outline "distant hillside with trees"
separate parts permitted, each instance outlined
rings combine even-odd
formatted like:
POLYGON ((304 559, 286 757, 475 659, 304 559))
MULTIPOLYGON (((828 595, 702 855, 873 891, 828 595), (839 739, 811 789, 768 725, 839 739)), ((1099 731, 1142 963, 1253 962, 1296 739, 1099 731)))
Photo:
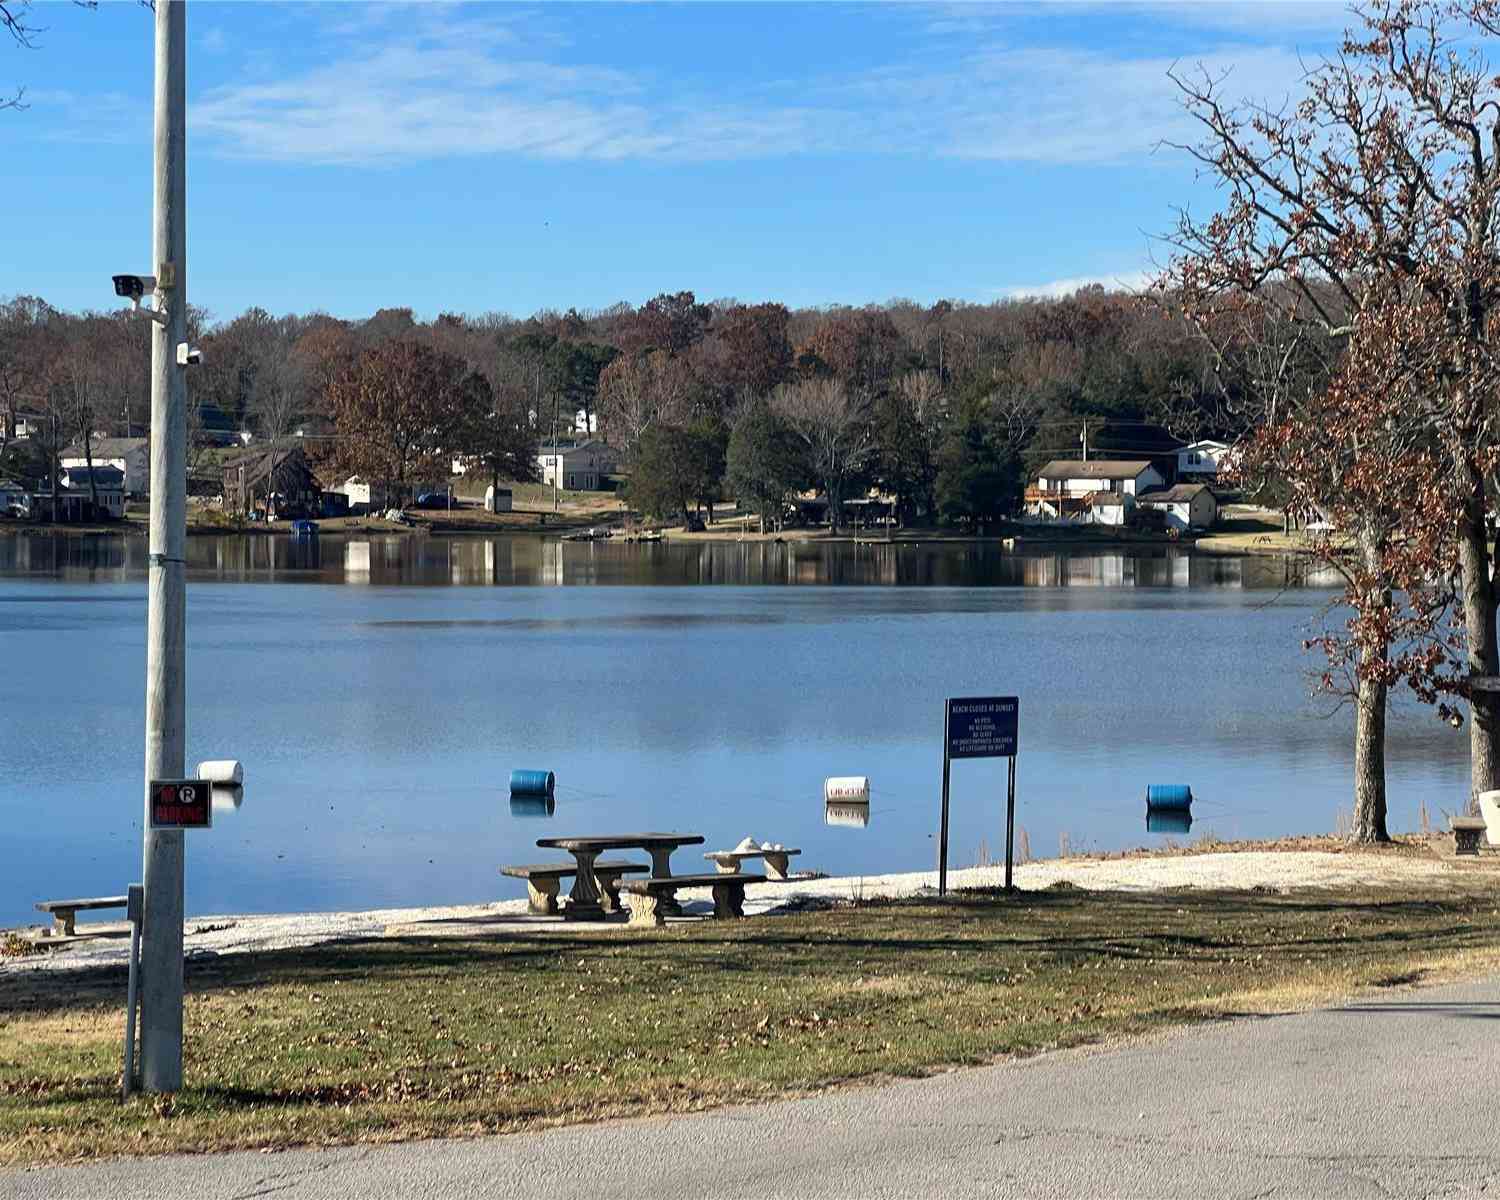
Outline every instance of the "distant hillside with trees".
MULTIPOLYGON (((600 311, 544 311, 527 318, 443 313, 428 323, 404 308, 381 309, 365 320, 342 320, 318 312, 277 316, 257 307, 222 322, 195 311, 192 332, 206 359, 191 377, 191 429, 200 443, 243 430, 264 441, 302 433, 316 458, 352 472, 406 475, 435 465, 444 453, 469 453, 486 475, 528 477, 537 445, 592 427, 625 453, 637 506, 660 518, 731 493, 775 520, 783 498, 808 486, 848 498, 876 485, 898 498, 903 518, 972 523, 1012 510, 1028 471, 1047 459, 1077 455, 1086 422, 1091 450, 1106 455, 1162 453, 1182 440, 1240 432, 1213 378, 1211 353, 1201 335, 1160 301, 1093 287, 1065 298, 923 305, 900 300, 881 305, 792 310, 778 303, 700 302, 692 291, 663 293, 637 307, 621 303, 600 311)), ((85 426, 106 434, 144 433, 149 411, 147 327, 116 312, 65 313, 37 297, 19 296, 0 306, 0 473, 25 473, 6 448, 19 414, 35 413, 67 443, 85 426)))

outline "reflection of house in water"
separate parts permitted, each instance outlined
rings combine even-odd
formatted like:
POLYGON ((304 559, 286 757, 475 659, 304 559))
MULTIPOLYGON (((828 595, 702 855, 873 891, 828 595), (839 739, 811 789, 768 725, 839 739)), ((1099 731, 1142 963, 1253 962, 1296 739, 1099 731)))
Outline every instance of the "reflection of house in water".
POLYGON ((1237 558, 1195 555, 1188 551, 1167 549, 1157 552, 1084 554, 1064 552, 1041 556, 1022 556, 1021 582, 1026 586, 1046 588, 1069 587, 1154 587, 1158 588, 1245 587, 1244 560, 1237 558))
POLYGON ((361 584, 368 584, 370 580, 370 554, 371 546, 368 540, 346 542, 344 549, 344 573, 346 582, 361 584))
POLYGON ((564 582, 564 543, 560 541, 546 540, 541 543, 541 561, 537 576, 537 582, 544 585, 561 586, 564 582))

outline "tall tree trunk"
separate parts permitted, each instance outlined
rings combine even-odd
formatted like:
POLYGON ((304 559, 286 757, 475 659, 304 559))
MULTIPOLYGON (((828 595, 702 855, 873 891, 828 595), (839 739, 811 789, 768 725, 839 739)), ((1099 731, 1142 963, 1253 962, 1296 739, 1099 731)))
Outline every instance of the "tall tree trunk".
MULTIPOLYGON (((1387 657, 1388 647, 1365 644, 1361 646, 1357 680, 1354 773, 1354 812, 1349 838, 1353 844, 1388 843, 1385 753, 1388 686, 1378 675, 1387 657)), ((1377 530, 1360 530, 1359 544, 1362 563, 1372 578, 1377 578, 1381 565, 1381 539, 1377 530)), ((1379 589, 1365 596, 1363 607, 1371 612, 1391 605, 1391 596, 1388 590, 1379 589)))
MULTIPOLYGON (((1387 688, 1382 681, 1361 678, 1358 685, 1356 716, 1354 773, 1355 779, 1354 814, 1349 838, 1352 843, 1364 844, 1388 842, 1385 755, 1387 688)), ((1362 658, 1375 652, 1366 649, 1362 658)))
MULTIPOLYGON (((1497 648, 1496 619, 1496 594, 1485 523, 1485 484, 1461 449, 1456 464, 1460 479, 1465 486, 1465 500, 1459 518, 1458 538, 1462 596, 1466 630, 1467 663, 1470 673, 1491 676, 1500 675, 1500 652, 1497 648)), ((1477 808, 1477 794, 1500 786, 1500 693, 1476 690, 1471 699, 1470 741, 1471 751, 1471 812, 1477 808)))

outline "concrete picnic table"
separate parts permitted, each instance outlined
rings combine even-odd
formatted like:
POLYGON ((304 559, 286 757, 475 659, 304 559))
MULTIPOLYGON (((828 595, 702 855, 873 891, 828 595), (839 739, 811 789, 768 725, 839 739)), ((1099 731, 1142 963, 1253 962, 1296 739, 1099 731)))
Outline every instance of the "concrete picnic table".
POLYGON ((594 874, 594 865, 600 853, 629 849, 642 849, 650 854, 652 861, 651 878, 671 878, 670 857, 675 849, 689 845, 701 845, 706 840, 702 835, 667 833, 635 833, 593 836, 540 838, 535 844, 540 848, 562 849, 573 855, 577 866, 573 884, 563 916, 569 919, 600 920, 605 916, 594 874))

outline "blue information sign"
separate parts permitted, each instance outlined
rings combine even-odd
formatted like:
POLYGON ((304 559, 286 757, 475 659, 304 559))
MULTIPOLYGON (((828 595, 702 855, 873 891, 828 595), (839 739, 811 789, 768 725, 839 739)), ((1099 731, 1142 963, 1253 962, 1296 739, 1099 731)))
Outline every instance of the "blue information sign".
POLYGON ((998 757, 1015 757, 1017 750, 1018 726, 1018 697, 956 698, 947 700, 947 755, 951 759, 998 757))

